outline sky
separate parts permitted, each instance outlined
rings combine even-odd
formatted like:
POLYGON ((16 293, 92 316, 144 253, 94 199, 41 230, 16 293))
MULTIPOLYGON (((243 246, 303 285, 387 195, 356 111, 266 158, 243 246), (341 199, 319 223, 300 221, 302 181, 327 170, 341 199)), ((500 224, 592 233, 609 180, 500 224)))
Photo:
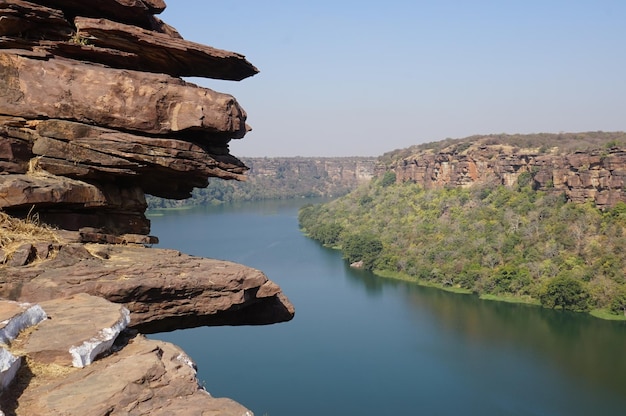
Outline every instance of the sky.
POLYGON ((248 0, 226 1, 198 0, 167 0, 168 7, 159 17, 177 29, 184 39, 243 54, 261 73, 239 82, 192 78, 191 82, 235 96, 248 115, 248 123, 254 128, 243 139, 231 141, 231 153, 239 157, 318 156, 379 156, 386 152, 421 143, 480 134, 601 131, 626 131, 626 0, 470 0, 300 1, 248 0))

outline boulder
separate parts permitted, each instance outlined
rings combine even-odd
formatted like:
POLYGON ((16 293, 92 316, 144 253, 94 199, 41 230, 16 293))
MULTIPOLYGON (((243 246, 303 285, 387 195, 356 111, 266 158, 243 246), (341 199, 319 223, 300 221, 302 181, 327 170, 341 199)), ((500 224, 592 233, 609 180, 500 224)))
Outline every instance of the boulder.
POLYGON ((91 364, 99 355, 108 351, 117 337, 128 325, 130 321, 129 311, 123 306, 109 302, 101 298, 81 293, 68 297, 55 299, 39 303, 47 315, 48 319, 38 324, 37 330, 30 334, 20 343, 20 350, 30 358, 40 363, 49 364, 53 363, 66 366, 83 367, 91 364))
POLYGON ((252 415, 247 409, 229 399, 214 398, 198 385, 195 363, 179 348, 169 343, 150 340, 127 331, 120 335, 128 323, 128 311, 122 306, 87 294, 77 294, 72 296, 43 302, 37 305, 0 301, 0 334, 4 343, 10 345, 10 349, 0 347, 0 388, 5 390, 0 397, 0 414, 29 415, 202 415, 206 413, 237 416, 252 415), (23 331, 35 325, 35 330, 23 331))

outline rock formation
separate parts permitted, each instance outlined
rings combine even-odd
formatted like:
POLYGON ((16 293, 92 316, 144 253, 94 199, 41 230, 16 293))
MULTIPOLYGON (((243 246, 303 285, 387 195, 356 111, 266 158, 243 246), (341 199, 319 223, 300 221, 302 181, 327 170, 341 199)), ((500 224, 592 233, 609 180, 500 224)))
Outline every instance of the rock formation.
POLYGON ((229 153, 229 140, 243 138, 247 131, 246 114, 234 97, 186 82, 180 77, 193 76, 239 81, 259 72, 242 55, 191 42, 155 16, 166 8, 163 0, 107 0, 92 2, 72 0, 0 1, 0 297, 1 339, 5 347, 0 349, 0 409, 13 414, 201 414, 248 415, 252 412, 227 399, 214 399, 198 386, 191 360, 175 346, 128 335, 130 329, 151 332, 203 325, 234 324, 263 324, 286 321, 294 317, 293 307, 277 286, 258 270, 232 263, 194 257, 174 251, 145 247, 157 242, 146 216, 146 194, 173 199, 189 198, 193 188, 207 186, 209 178, 244 180, 247 166, 229 153), (16 217, 54 226, 18 239, 13 226, 16 217), (52 375, 34 370, 42 365, 63 368, 52 375))
MULTIPOLYGON (((592 201, 600 208, 610 207, 621 201, 626 202, 626 150, 617 146, 608 146, 582 151, 564 151, 556 147, 546 149, 494 143, 492 136, 473 140, 466 139, 461 143, 448 146, 438 151, 426 149, 405 155, 386 166, 379 168, 379 173, 386 170, 395 172, 397 182, 412 181, 422 185, 426 189, 454 186, 464 187, 482 183, 494 182, 509 186, 517 185, 520 175, 525 174, 535 189, 563 192, 568 199, 574 202, 592 201)), ((610 144, 616 138, 622 138, 624 133, 606 134, 605 142, 610 144)))
POLYGON ((31 415, 174 415, 213 414, 247 416, 253 414, 242 406, 227 398, 213 398, 197 384, 195 363, 181 350, 170 343, 149 340, 139 335, 127 332, 118 337, 128 322, 128 310, 124 307, 84 293, 43 302, 37 305, 0 301, 0 332, 5 343, 10 342, 10 347, 0 347, 0 381, 15 377, 20 362, 21 366, 17 378, 1 396, 2 414, 31 415), (14 354, 24 355, 24 360, 14 354))
MULTIPOLYGON (((55 256, 49 260, 35 261, 27 267, 7 265, 1 269, 4 275, 0 285, 0 297, 28 302, 40 302, 78 293, 87 293, 123 304, 131 313, 131 326, 145 332, 156 332, 203 325, 236 324, 265 324, 290 320, 294 313, 293 307, 282 293, 279 287, 258 270, 230 262, 189 256, 173 250, 153 249, 124 245, 67 243, 54 245, 55 256)), ((25 251, 43 257, 38 248, 46 245, 26 243, 25 251)))
POLYGON ((233 97, 185 82, 179 76, 198 76, 237 80, 253 75, 258 71, 243 56, 187 41, 151 14, 164 8, 164 2, 108 0, 88 7, 75 1, 3 2, 0 6, 0 171, 0 208, 14 215, 36 212, 43 221, 70 230, 91 227, 113 235, 149 233, 149 223, 144 214, 146 207, 144 193, 166 198, 187 198, 194 187, 206 187, 209 177, 240 180, 247 169, 241 161, 229 154, 228 141, 243 137, 248 130, 245 112, 233 97))

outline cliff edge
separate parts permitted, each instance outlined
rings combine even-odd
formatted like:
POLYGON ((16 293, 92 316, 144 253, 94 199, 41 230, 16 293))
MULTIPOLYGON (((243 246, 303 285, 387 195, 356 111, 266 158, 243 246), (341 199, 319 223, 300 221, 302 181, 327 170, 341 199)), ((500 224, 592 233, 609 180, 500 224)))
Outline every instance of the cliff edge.
POLYGON ((410 181, 419 184, 425 189, 437 189, 445 187, 468 187, 476 184, 495 183, 511 187, 522 181, 530 183, 534 189, 562 192, 568 200, 578 203, 590 201, 601 209, 626 201, 625 187, 626 183, 626 132, 585 132, 579 133, 474 136, 465 138, 415 146, 383 155, 378 170, 379 175, 386 171, 393 172, 398 182, 410 181))
POLYGON ((210 178, 245 180, 246 165, 228 151, 230 140, 243 138, 249 129, 246 113, 234 97, 186 82, 180 77, 193 76, 239 81, 259 72, 243 55, 190 42, 156 16, 167 6, 162 0, 109 0, 87 3, 73 0, 13 1, 0 3, 0 289, 2 320, 0 357, 1 407, 8 414, 223 414, 252 414, 246 408, 226 399, 214 399, 198 385, 193 364, 176 346, 151 341, 134 334, 205 325, 266 324, 291 320, 295 310, 278 286, 258 270, 232 263, 189 256, 175 251, 150 248, 158 239, 150 234, 145 194, 174 199, 188 198, 195 187, 206 187, 210 178), (98 314, 112 319, 95 322, 98 314))

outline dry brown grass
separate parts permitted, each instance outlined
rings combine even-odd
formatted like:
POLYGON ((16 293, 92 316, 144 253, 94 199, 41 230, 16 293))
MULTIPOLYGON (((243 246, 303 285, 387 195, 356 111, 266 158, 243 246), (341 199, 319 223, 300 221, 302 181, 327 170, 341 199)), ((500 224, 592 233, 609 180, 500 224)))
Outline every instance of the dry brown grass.
POLYGON ((35 360, 28 356, 22 347, 31 334, 37 330, 37 326, 32 326, 20 332, 17 338, 8 345, 2 345, 15 356, 21 357, 22 363, 18 370, 16 377, 12 383, 10 389, 4 391, 0 397, 0 405, 7 415, 19 415, 26 414, 19 409, 28 408, 28 400, 24 400, 23 393, 28 389, 35 389, 39 387, 48 385, 66 377, 70 374, 79 370, 76 368, 53 363, 44 363, 35 360))
POLYGON ((40 165, 40 160, 43 156, 36 156, 38 157, 30 158, 28 166, 27 175, 32 176, 42 176, 53 177, 56 176, 52 174, 43 169, 40 165))
POLYGON ((9 256, 21 245, 25 243, 48 242, 61 242, 58 236, 53 228, 44 224, 40 224, 37 215, 30 216, 26 219, 19 219, 9 215, 4 212, 0 211, 0 248, 9 256))

